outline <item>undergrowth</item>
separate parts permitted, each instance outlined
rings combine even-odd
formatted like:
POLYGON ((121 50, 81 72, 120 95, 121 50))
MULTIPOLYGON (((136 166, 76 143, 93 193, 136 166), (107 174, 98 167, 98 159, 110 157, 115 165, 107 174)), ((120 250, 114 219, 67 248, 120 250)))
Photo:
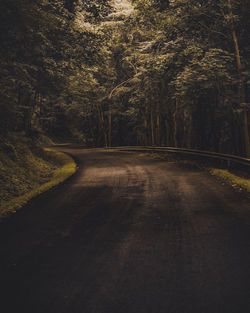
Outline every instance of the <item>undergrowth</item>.
POLYGON ((29 139, 25 138, 22 134, 16 134, 12 133, 7 139, 1 140, 0 147, 0 217, 1 217, 14 212, 28 202, 32 198, 60 183, 75 172, 76 166, 72 158, 62 153, 48 149, 44 149, 40 147, 41 142, 51 143, 47 138, 39 138, 40 141, 33 142, 29 139))
POLYGON ((226 182, 230 183, 233 187, 238 187, 250 192, 250 179, 242 177, 230 172, 231 171, 224 169, 220 169, 212 168, 209 170, 211 174, 220 178, 226 182))

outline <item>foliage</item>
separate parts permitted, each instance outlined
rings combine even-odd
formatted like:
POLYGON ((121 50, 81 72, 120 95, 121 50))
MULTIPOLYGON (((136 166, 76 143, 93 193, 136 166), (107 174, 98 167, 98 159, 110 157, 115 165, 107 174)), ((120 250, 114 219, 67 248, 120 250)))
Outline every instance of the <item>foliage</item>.
POLYGON ((216 176, 224 181, 228 182, 234 187, 239 187, 249 192, 250 192, 250 179, 240 177, 231 172, 227 170, 219 169, 210 169, 210 173, 215 176, 216 176))
POLYGON ((56 137, 69 138, 73 136, 80 141, 93 146, 133 144, 167 145, 202 149, 248 155, 249 151, 249 85, 250 43, 248 39, 249 19, 246 12, 250 9, 249 1, 229 0, 212 1, 194 0, 179 0, 171 1, 151 0, 147 1, 137 0, 120 2, 104 0, 81 0, 33 1, 31 5, 27 0, 2 0, 0 5, 1 41, 0 53, 1 61, 0 130, 3 134, 11 130, 25 131, 27 136, 34 136, 36 132, 43 131, 56 137))
POLYGON ((47 149, 42 150, 34 147, 34 143, 16 134, 11 134, 5 142, 1 144, 0 161, 0 196, 1 200, 0 207, 0 217, 15 211, 24 205, 32 198, 53 187, 66 179, 74 173, 76 169, 76 165, 72 158, 62 153, 61 153, 47 149))

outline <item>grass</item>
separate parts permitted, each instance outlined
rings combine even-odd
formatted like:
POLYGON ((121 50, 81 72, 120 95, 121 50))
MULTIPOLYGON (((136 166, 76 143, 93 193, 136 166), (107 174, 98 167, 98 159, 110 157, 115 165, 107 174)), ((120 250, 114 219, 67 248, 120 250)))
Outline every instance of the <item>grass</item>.
POLYGON ((212 175, 217 177, 227 184, 229 184, 235 188, 243 190, 250 192, 250 179, 246 177, 242 177, 242 175, 233 173, 226 169, 211 168, 206 165, 206 166, 198 164, 200 163, 196 161, 186 160, 178 160, 178 158, 164 154, 161 154, 153 152, 154 153, 141 153, 140 156, 149 156, 153 158, 166 160, 169 162, 178 162, 179 164, 193 168, 198 168, 202 170, 202 169, 208 171, 212 175))
POLYGON ((28 139, 16 134, 14 134, 10 139, 0 146, 0 218, 15 212, 26 204, 31 199, 59 184, 65 180, 76 171, 76 165, 73 159, 66 154, 48 149, 43 149, 31 143, 28 139))
POLYGON ((231 184, 234 187, 239 187, 249 192, 250 192, 250 179, 244 178, 236 175, 232 173, 227 170, 223 169, 218 169, 213 168, 209 169, 209 171, 211 174, 218 177, 224 181, 231 184))

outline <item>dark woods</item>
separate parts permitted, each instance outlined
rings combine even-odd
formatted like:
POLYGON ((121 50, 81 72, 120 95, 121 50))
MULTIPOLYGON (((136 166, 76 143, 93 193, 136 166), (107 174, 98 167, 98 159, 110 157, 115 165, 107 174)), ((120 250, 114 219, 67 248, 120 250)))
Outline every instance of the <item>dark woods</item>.
POLYGON ((99 0, 52 1, 46 0, 1 0, 0 5, 1 40, 0 53, 0 130, 2 138, 12 131, 24 132, 25 136, 34 136, 38 133, 46 133, 57 138, 74 138, 91 146, 132 145, 164 145, 202 149, 250 156, 249 140, 250 56, 249 21, 250 4, 248 0, 223 0, 217 1, 187 0, 163 1, 159 0, 131 1, 134 9, 119 6, 113 7, 111 1, 99 0))

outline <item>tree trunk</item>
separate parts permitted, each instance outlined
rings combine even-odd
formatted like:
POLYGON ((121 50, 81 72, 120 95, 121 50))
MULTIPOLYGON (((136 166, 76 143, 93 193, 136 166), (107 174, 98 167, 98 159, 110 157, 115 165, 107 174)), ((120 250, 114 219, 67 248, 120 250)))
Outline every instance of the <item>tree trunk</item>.
POLYGON ((191 148, 192 136, 192 125, 193 127, 192 122, 193 122, 192 118, 192 114, 190 114, 189 118, 189 122, 187 134, 187 148, 189 149, 191 148))
POLYGON ((161 136, 160 121, 160 106, 159 101, 157 101, 157 105, 156 120, 156 144, 159 145, 160 145, 161 141, 161 136))
POLYGON ((144 145, 148 145, 148 104, 146 99, 145 108, 144 121, 143 125, 144 123, 144 145))
POLYGON ((150 119, 151 121, 151 144, 154 145, 155 145, 155 140, 154 125, 154 115, 153 108, 153 104, 151 103, 150 119))
POLYGON ((178 129, 178 125, 177 118, 179 106, 179 99, 177 96, 176 100, 176 104, 175 111, 173 116, 174 120, 174 146, 177 147, 178 147, 178 133, 177 135, 178 129))
POLYGON ((90 110, 89 112, 89 116, 88 119, 90 132, 92 144, 92 147, 95 141, 94 130, 93 126, 93 122, 90 110))
MULTIPOLYGON (((233 13, 232 4, 231 0, 228 0, 228 5, 229 13, 231 21, 231 28, 234 45, 236 56, 236 60, 238 75, 238 103, 241 108, 241 104, 246 102, 245 101, 245 96, 243 79, 242 70, 242 66, 239 47, 238 40, 233 19, 233 13)), ((244 109, 242 114, 243 126, 243 134, 244 152, 247 157, 249 157, 250 155, 250 144, 249 140, 248 123, 247 113, 246 109, 244 109)))
POLYGON ((97 108, 99 117, 99 122, 101 126, 101 128, 103 131, 104 141, 105 147, 108 147, 108 140, 106 131, 105 126, 105 122, 104 117, 103 110, 101 109, 99 104, 97 104, 97 108))
POLYGON ((165 134, 166 138, 165 145, 168 146, 170 145, 170 128, 167 118, 165 121, 165 134))
POLYGON ((112 113, 109 107, 108 122, 108 126, 109 124, 108 129, 108 142, 110 148, 112 144, 112 113))
POLYGON ((243 114, 243 127, 244 137, 245 151, 245 155, 246 157, 250 157, 250 144, 249 139, 248 122, 248 118, 247 111, 244 107, 243 114))

